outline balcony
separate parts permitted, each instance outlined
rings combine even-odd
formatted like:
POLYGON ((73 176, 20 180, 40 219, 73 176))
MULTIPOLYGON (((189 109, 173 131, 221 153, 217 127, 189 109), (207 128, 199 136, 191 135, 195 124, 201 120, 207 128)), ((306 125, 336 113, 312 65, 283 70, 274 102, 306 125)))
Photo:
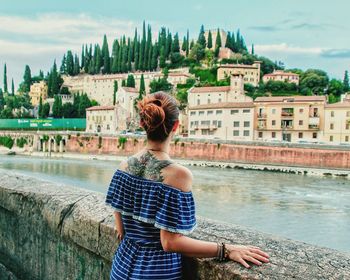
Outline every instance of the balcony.
POLYGON ((309 120, 309 129, 319 129, 320 123, 320 118, 318 117, 310 117, 309 120))
POLYGON ((319 130, 320 128, 318 124, 309 124, 309 129, 312 130, 319 130))
POLYGON ((281 128, 283 130, 290 130, 294 128, 294 126, 292 125, 282 125, 281 128))
POLYGON ((266 123, 267 122, 259 122, 257 125, 257 129, 259 130, 263 130, 267 128, 266 123))
POLYGON ((293 118, 294 114, 294 112, 292 111, 282 111, 281 113, 281 117, 284 118, 293 118))
POLYGON ((257 116, 258 119, 266 119, 267 118, 267 114, 265 113, 258 113, 257 116))

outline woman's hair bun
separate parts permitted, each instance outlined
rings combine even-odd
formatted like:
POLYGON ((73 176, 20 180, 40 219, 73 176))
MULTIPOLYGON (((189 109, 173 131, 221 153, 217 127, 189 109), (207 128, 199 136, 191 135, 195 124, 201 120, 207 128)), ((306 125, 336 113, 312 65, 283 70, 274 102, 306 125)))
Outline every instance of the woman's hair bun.
POLYGON ((150 95, 146 95, 140 102, 139 100, 138 107, 140 112, 141 124, 146 131, 152 131, 154 130, 163 124, 164 124, 165 118, 166 117, 165 112, 163 108, 163 104, 162 100, 156 99, 154 96, 150 95))

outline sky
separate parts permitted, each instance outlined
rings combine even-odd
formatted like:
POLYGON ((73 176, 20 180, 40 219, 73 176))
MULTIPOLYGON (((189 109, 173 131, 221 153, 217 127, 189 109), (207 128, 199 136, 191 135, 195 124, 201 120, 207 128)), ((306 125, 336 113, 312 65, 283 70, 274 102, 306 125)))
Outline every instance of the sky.
POLYGON ((191 38, 197 39, 200 26, 204 25, 205 29, 222 29, 236 32, 239 28, 249 49, 254 44, 255 53, 285 63, 286 68, 299 68, 304 70, 314 68, 325 70, 331 78, 343 79, 345 69, 350 71, 350 0, 292 0, 218 0, 214 1, 180 0, 173 1, 161 0, 42 0, 2 0, 0 14, 0 87, 3 87, 3 64, 7 64, 8 85, 13 77, 16 87, 23 79, 24 68, 27 63, 32 71, 32 75, 38 75, 40 68, 46 73, 52 66, 55 58, 59 67, 64 53, 69 49, 80 54, 82 43, 102 43, 103 35, 106 34, 111 47, 113 40, 124 34, 132 36, 136 27, 141 30, 143 20, 150 25, 155 33, 164 25, 173 33, 178 32, 181 39, 189 28, 191 38))

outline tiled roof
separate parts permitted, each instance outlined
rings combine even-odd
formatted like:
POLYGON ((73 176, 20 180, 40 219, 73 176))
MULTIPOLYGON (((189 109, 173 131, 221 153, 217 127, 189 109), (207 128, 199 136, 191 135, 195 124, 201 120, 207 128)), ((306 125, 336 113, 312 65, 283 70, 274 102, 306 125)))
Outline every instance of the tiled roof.
POLYGON ((222 102, 218 103, 215 103, 205 104, 189 107, 189 110, 207 109, 211 109, 230 108, 252 108, 254 107, 254 103, 252 102, 222 102))
POLYGON ((121 87, 127 92, 138 93, 139 92, 136 88, 128 87, 121 87))
POLYGON ((108 110, 112 110, 116 108, 113 106, 92 106, 94 107, 90 107, 85 110, 88 111, 93 111, 108 110))
POLYGON ((255 102, 288 102, 290 99, 290 102, 300 102, 315 101, 319 102, 326 101, 326 97, 324 96, 274 96, 272 97, 257 97, 255 100, 255 102))
POLYGON ((195 87, 190 90, 190 92, 194 93, 198 93, 215 92, 228 92, 230 90, 230 86, 217 86, 213 87, 195 87))
POLYGON ((342 102, 339 102, 331 104, 327 104, 326 103, 325 108, 349 108, 350 110, 350 102, 346 101, 342 102))

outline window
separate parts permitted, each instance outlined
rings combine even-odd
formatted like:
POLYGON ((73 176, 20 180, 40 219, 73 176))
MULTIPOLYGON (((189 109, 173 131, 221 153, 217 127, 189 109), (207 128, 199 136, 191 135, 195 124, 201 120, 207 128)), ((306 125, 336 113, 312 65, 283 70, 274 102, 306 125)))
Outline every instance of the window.
POLYGON ((349 117, 350 117, 350 111, 347 111, 346 116, 349 117))
POLYGON ((314 139, 317 139, 317 132, 314 132, 312 135, 313 140, 314 139))
POLYGON ((250 113, 250 109, 243 109, 243 113, 250 113))
POLYGON ((244 130, 243 133, 244 136, 249 136, 250 135, 250 131, 248 130, 244 130))
POLYGON ((334 111, 331 111, 331 117, 334 117, 334 111))
POLYGON ((211 101, 208 97, 207 103, 210 104, 211 102, 211 101))
POLYGON ((298 133, 298 138, 303 138, 303 133, 301 132, 298 133))
POLYGON ((220 128, 222 126, 222 122, 220 121, 218 121, 218 127, 220 128))
POLYGON ((107 124, 107 130, 110 130, 110 126, 111 125, 107 124))
POLYGON ((334 128, 334 124, 332 122, 330 125, 330 129, 333 130, 334 128))
POLYGON ((222 114, 222 110, 216 110, 216 115, 221 114, 222 114))
POLYGON ((272 126, 275 126, 276 124, 276 120, 272 120, 272 126))
POLYGON ((299 125, 302 126, 303 124, 303 120, 299 120, 299 125))
POLYGON ((110 120, 112 120, 112 116, 110 116, 110 120))
POLYGON ((299 113, 303 113, 304 111, 303 107, 302 109, 301 107, 299 110, 299 113))
POLYGON ((190 114, 191 116, 196 115, 196 111, 191 111, 190 114))
POLYGON ((349 130, 350 126, 349 122, 348 124, 347 122, 345 128, 347 130, 349 130))
POLYGON ((345 142, 349 142, 349 136, 345 136, 345 142))
POLYGON ((195 135, 195 130, 190 130, 190 135, 195 135))
POLYGON ((199 116, 204 115, 204 111, 199 111, 199 116))
POLYGON ((272 138, 276 138, 276 132, 272 132, 272 138))
POLYGON ((274 109, 276 108, 272 109, 272 114, 275 114, 276 113, 276 109, 274 109))
POLYGON ((197 99, 197 105, 200 105, 200 99, 197 99))
POLYGON ((333 136, 330 136, 330 140, 328 141, 333 142, 333 136))
POLYGON ((239 110, 231 110, 231 114, 234 114, 239 113, 239 110))
POLYGON ((222 100, 220 97, 218 100, 219 103, 223 101, 222 100))
POLYGON ((239 136, 239 130, 234 130, 233 132, 233 136, 239 136))
POLYGON ((208 130, 204 129, 202 131, 202 135, 208 135, 208 130))
POLYGON ((244 127, 250 127, 250 122, 248 121, 244 121, 244 127))
POLYGON ((233 126, 235 127, 239 127, 239 121, 234 121, 233 126))
POLYGON ((207 111, 207 115, 212 115, 213 113, 213 111, 211 110, 209 111, 207 111))
POLYGON ((258 138, 263 138, 263 132, 259 132, 258 134, 258 138))

